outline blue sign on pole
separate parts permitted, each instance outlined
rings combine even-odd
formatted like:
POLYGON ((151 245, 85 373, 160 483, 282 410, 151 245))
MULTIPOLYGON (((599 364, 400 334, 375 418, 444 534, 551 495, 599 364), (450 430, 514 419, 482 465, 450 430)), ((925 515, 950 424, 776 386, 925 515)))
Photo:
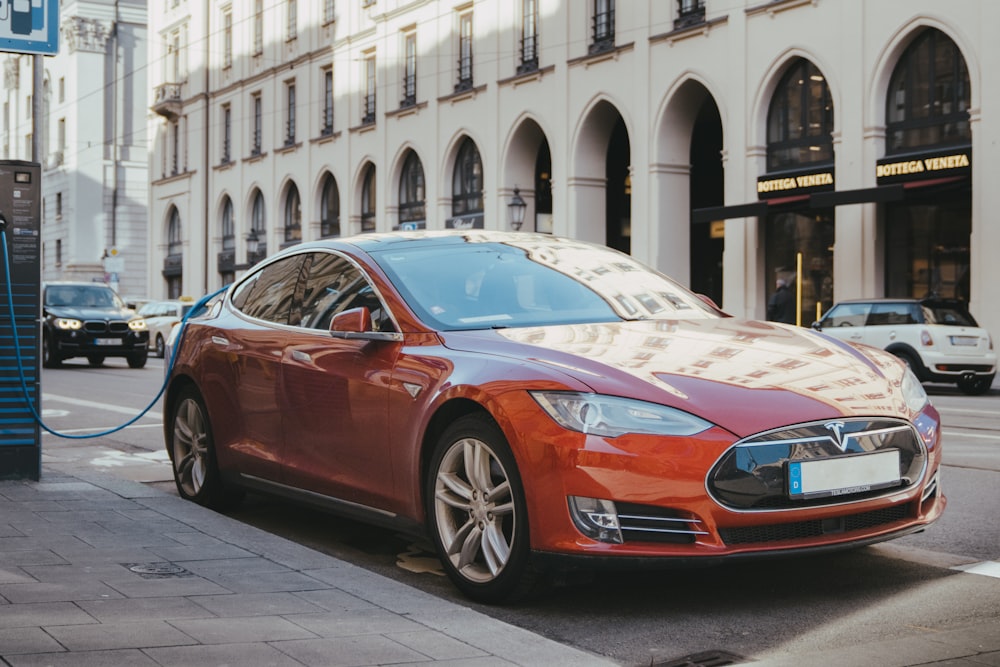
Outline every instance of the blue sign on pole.
POLYGON ((58 51, 59 17, 59 0, 0 0, 0 51, 28 54, 55 55, 58 51))

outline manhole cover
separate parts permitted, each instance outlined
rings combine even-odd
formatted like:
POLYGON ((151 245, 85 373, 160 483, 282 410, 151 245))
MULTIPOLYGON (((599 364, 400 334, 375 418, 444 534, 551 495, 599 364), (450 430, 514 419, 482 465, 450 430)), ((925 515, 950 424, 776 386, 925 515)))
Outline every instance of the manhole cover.
POLYGON ((185 576, 190 574, 186 569, 172 563, 164 562, 156 562, 158 563, 122 564, 131 571, 145 578, 159 578, 185 576))
POLYGON ((713 650, 690 655, 677 659, 659 663, 655 663, 654 667, 721 667, 729 665, 735 665, 745 661, 743 657, 725 651, 713 650))

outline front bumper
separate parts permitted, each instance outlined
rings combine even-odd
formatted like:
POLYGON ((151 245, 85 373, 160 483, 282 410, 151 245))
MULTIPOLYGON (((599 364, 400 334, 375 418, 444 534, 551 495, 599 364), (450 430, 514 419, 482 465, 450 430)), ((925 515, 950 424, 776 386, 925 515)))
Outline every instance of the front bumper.
POLYGON ((149 335, 147 331, 130 331, 126 333, 92 333, 81 330, 57 330, 51 333, 53 349, 61 358, 96 355, 106 356, 123 356, 144 351, 148 346, 149 335))

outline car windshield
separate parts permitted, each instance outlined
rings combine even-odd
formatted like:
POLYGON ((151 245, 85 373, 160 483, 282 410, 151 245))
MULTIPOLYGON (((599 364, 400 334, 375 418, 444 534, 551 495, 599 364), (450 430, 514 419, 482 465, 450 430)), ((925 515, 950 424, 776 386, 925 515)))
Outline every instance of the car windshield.
POLYGON ((517 244, 487 241, 392 249, 373 253, 377 262, 396 284, 405 300, 421 319, 442 330, 459 330, 646 319, 709 318, 720 315, 699 298, 671 280, 647 268, 626 255, 584 244, 517 244))
POLYGON ((61 285, 49 287, 45 292, 45 305, 52 306, 96 307, 103 308, 120 308, 125 307, 112 290, 104 286, 98 285, 61 285))

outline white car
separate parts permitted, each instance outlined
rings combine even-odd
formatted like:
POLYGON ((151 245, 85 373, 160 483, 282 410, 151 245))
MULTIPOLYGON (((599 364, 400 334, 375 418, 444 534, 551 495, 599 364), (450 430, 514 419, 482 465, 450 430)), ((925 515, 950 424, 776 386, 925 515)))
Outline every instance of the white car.
POLYGON ((164 358, 166 343, 171 331, 184 317, 194 304, 194 300, 189 298, 183 298, 176 300, 153 301, 142 306, 138 312, 146 321, 149 332, 149 345, 157 357, 164 358))
POLYGON ((885 299, 848 300, 836 304, 812 327, 836 338, 850 342, 863 343, 889 351, 907 363, 922 382, 956 383, 963 393, 971 395, 983 394, 990 389, 996 373, 997 356, 990 333, 979 326, 962 301, 949 299, 885 299))

